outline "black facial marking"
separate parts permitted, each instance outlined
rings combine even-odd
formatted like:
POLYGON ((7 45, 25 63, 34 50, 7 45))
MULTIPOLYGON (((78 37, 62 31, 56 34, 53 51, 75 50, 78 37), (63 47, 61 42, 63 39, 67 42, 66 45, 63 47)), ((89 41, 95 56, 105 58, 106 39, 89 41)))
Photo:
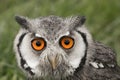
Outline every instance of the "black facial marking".
POLYGON ((85 54, 81 61, 81 64, 80 62, 79 67, 75 70, 75 74, 76 73, 82 69, 83 69, 83 67, 86 61, 87 51, 88 46, 88 42, 86 38, 86 34, 79 31, 77 31, 82 37, 85 44, 86 45, 85 54))
POLYGON ((17 44, 18 50, 20 57, 22 57, 20 50, 20 46, 23 39, 26 34, 27 33, 23 33, 20 37, 19 39, 19 43, 17 44))
POLYGON ((79 31, 77 31, 82 37, 84 42, 86 46, 88 46, 88 42, 86 38, 86 34, 79 31))
POLYGON ((21 67, 27 71, 32 75, 34 75, 36 74, 32 72, 30 67, 29 66, 26 68, 24 67, 25 63, 27 65, 26 61, 24 60, 21 54, 20 47, 21 44, 23 39, 27 33, 23 33, 20 37, 19 39, 19 43, 17 45, 18 50, 20 58, 21 58, 20 63, 21 63, 21 67))

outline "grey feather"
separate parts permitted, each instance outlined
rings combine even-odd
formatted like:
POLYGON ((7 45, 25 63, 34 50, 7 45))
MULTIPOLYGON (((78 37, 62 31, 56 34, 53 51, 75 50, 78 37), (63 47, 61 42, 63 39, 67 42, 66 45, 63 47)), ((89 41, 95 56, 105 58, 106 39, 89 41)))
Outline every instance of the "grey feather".
MULTIPOLYGON (((16 53, 16 56, 18 64, 22 71, 27 75, 28 79, 29 80, 120 80, 120 68, 117 63, 116 59, 116 55, 114 51, 110 48, 99 42, 93 40, 92 36, 84 25, 84 23, 86 19, 85 17, 76 16, 64 18, 56 16, 52 16, 42 17, 34 19, 30 19, 22 16, 16 16, 16 21, 22 26, 19 31, 15 39, 14 44, 14 49, 16 53), (33 48, 32 44, 32 40, 41 38, 45 41, 45 45, 44 49, 38 51, 33 48), (66 49, 62 47, 61 43, 61 39, 66 36, 72 38, 74 44, 73 45, 70 49, 66 49)), ((66 43, 69 44, 69 42, 66 43)))

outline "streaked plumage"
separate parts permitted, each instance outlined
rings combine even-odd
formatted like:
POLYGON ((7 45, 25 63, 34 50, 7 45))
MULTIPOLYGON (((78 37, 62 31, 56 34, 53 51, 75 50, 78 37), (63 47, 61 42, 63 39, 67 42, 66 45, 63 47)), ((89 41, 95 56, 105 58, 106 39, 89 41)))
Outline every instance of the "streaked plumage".
POLYGON ((116 55, 114 51, 108 47, 107 47, 101 43, 93 40, 91 35, 84 25, 85 19, 85 17, 75 16, 66 18, 62 18, 57 16, 54 16, 42 17, 34 19, 30 19, 26 17, 20 16, 16 16, 16 20, 21 26, 21 28, 15 39, 14 44, 14 50, 15 50, 18 63, 19 66, 26 75, 28 78, 28 80, 56 80, 120 80, 120 68, 117 63, 116 59, 116 55))

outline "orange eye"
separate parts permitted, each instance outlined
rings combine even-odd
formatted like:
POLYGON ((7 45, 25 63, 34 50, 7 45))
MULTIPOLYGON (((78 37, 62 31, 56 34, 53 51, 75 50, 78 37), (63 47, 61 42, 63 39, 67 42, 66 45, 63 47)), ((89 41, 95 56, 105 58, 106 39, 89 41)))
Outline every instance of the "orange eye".
POLYGON ((65 49, 69 49, 73 47, 74 43, 74 39, 68 36, 65 36, 61 38, 60 41, 60 45, 65 49))
POLYGON ((38 51, 42 50, 45 46, 46 44, 44 39, 42 38, 39 38, 32 40, 31 44, 34 50, 38 51))

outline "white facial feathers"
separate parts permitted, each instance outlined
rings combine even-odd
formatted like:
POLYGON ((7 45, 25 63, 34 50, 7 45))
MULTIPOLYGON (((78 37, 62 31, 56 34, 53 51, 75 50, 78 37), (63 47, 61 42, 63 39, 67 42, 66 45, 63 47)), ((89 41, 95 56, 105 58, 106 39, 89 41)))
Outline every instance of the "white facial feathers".
POLYGON ((79 65, 81 61, 85 54, 86 47, 84 42, 82 36, 76 32, 75 33, 75 41, 74 50, 70 53, 69 57, 69 61, 70 63, 73 67, 73 68, 77 69, 75 68, 79 67, 79 65))
MULTIPOLYGON (((21 17, 16 17, 17 22, 22 26, 23 26, 21 30, 22 30, 26 30, 26 34, 23 38, 19 47, 19 49, 23 59, 26 61, 27 65, 22 65, 26 68, 29 66, 33 71, 34 69, 34 73, 40 77, 42 76, 51 75, 52 73, 52 72, 51 63, 49 63, 50 59, 49 62, 46 57, 47 56, 48 58, 50 54, 51 55, 54 56, 58 54, 63 56, 60 57, 62 58, 58 58, 59 60, 57 61, 56 58, 55 59, 56 61, 53 61, 52 65, 54 62, 56 62, 60 63, 59 64, 56 69, 56 73, 60 75, 57 76, 59 76, 63 75, 62 69, 64 71, 66 75, 68 75, 73 72, 76 68, 78 68, 81 63, 82 59, 85 55, 86 45, 82 35, 75 30, 74 27, 82 27, 83 23, 84 23, 85 19, 84 17, 75 17, 70 19, 66 22, 62 19, 58 17, 53 17, 39 18, 34 20, 28 20, 27 18, 21 17), (40 51, 36 51, 35 48, 34 50, 32 45, 31 47, 32 40, 36 39, 34 38, 43 38, 46 44, 44 49, 40 51), (63 37, 68 37, 73 41, 73 45, 69 50, 69 48, 67 49, 63 48, 60 44, 60 42, 63 37), (27 20, 29 21, 30 25, 26 24, 27 22, 28 24, 27 20)), ((65 40, 64 42, 63 40, 63 44, 69 44, 69 41, 65 40)), ((18 54, 17 56, 19 65, 20 63, 21 65, 19 56, 18 54)), ((81 30, 82 32, 82 29, 78 30, 80 31, 81 30)), ((23 32, 21 31, 21 35, 23 32)), ((39 43, 38 48, 40 45, 39 43)), ((37 45, 37 43, 34 44, 37 45)), ((26 70, 24 71, 28 72, 26 70)), ((17 53, 19 54, 19 52, 17 53)), ((18 41, 19 43, 19 40, 18 41)))

